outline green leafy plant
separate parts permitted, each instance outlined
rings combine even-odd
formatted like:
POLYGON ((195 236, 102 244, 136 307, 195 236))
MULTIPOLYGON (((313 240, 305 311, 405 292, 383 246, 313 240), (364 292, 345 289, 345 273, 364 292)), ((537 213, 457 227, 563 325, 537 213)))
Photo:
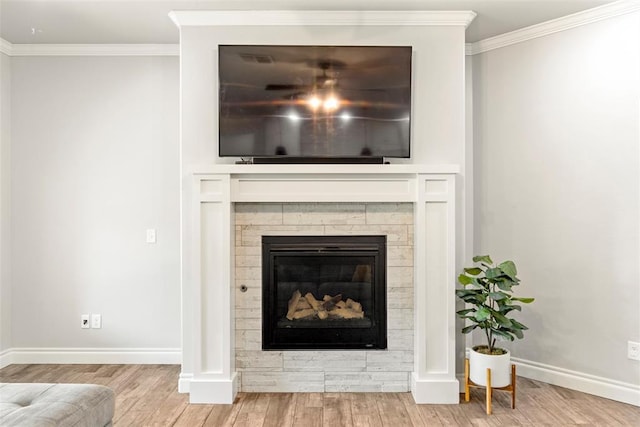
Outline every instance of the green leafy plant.
POLYGON ((458 316, 471 322, 471 325, 463 327, 462 333, 469 333, 477 328, 483 329, 487 340, 487 354, 503 354, 504 350, 495 347, 497 338, 512 341, 523 338, 523 331, 528 329, 525 325, 507 316, 514 310, 521 311, 521 307, 518 303, 532 303, 534 298, 513 297, 513 287, 519 285, 520 281, 517 277, 516 265, 511 261, 502 262, 496 266, 488 255, 474 256, 473 261, 479 265, 469 268, 465 268, 458 278, 459 283, 465 288, 456 290, 457 296, 472 307, 457 311, 458 316))

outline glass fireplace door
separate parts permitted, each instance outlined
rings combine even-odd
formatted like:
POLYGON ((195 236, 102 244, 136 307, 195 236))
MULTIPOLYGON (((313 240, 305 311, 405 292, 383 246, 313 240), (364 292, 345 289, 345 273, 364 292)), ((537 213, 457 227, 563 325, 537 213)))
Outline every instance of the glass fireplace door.
POLYGON ((263 236, 263 349, 342 348, 386 348, 386 325, 385 236, 263 236))

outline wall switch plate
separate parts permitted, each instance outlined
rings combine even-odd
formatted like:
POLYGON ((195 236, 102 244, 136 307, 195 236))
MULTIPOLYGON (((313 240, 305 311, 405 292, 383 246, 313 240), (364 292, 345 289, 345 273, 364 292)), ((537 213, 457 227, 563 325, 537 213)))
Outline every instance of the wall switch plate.
POLYGON ((640 362, 640 343, 636 342, 628 341, 628 358, 632 360, 639 360, 640 362))
POLYGON ((101 328, 101 315, 99 314, 92 314, 91 317, 91 328, 97 329, 101 328))
POLYGON ((90 322, 90 318, 89 314, 82 314, 81 317, 81 328, 83 329, 87 329, 91 327, 90 322))
POLYGON ((156 230, 154 229, 147 229, 146 232, 146 243, 156 243, 156 230))

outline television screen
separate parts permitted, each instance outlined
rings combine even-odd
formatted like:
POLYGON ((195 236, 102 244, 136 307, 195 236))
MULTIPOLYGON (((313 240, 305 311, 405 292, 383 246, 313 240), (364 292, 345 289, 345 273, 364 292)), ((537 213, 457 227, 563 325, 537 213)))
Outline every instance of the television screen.
POLYGON ((367 46, 297 46, 219 45, 219 156, 248 157, 285 156, 298 157, 362 157, 366 156, 406 158, 410 156, 411 72, 411 47, 367 46))

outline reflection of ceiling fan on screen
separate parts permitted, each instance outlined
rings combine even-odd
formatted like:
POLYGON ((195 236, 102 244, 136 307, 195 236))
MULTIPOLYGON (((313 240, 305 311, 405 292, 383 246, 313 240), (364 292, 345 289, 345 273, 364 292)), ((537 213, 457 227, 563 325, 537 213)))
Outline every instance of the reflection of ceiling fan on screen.
MULTIPOLYGON (((338 76, 346 70, 352 71, 350 80, 353 85, 353 75, 365 77, 366 71, 358 71, 358 66, 348 66, 345 62, 334 59, 321 59, 312 61, 307 61, 307 65, 313 68, 317 68, 322 71, 313 77, 313 83, 306 84, 289 83, 285 84, 269 83, 265 85, 264 90, 269 91, 279 91, 286 92, 281 98, 305 103, 313 112, 321 110, 329 113, 334 112, 349 102, 345 98, 345 92, 351 92, 350 97, 362 98, 362 95, 358 96, 353 92, 382 92, 387 91, 391 88, 367 88, 345 87, 339 84, 338 76)), ((366 64, 371 69, 371 63, 366 64)), ((343 76, 343 80, 348 80, 343 76)))
POLYGON ((287 91, 291 90, 307 92, 322 89, 332 89, 337 87, 338 81, 336 74, 337 71, 343 70, 347 67, 345 63, 337 60, 326 59, 317 61, 312 65, 318 68, 322 71, 320 75, 315 76, 313 84, 268 84, 265 86, 265 90, 280 90, 287 91))
POLYGON ((300 100, 313 111, 317 111, 322 110, 326 112, 333 112, 340 108, 342 102, 338 94, 338 84, 337 73, 346 68, 346 64, 342 61, 326 59, 315 61, 309 64, 314 68, 319 68, 322 74, 314 76, 312 84, 267 84, 264 90, 271 91, 295 91, 294 93, 285 95, 285 99, 300 100))

